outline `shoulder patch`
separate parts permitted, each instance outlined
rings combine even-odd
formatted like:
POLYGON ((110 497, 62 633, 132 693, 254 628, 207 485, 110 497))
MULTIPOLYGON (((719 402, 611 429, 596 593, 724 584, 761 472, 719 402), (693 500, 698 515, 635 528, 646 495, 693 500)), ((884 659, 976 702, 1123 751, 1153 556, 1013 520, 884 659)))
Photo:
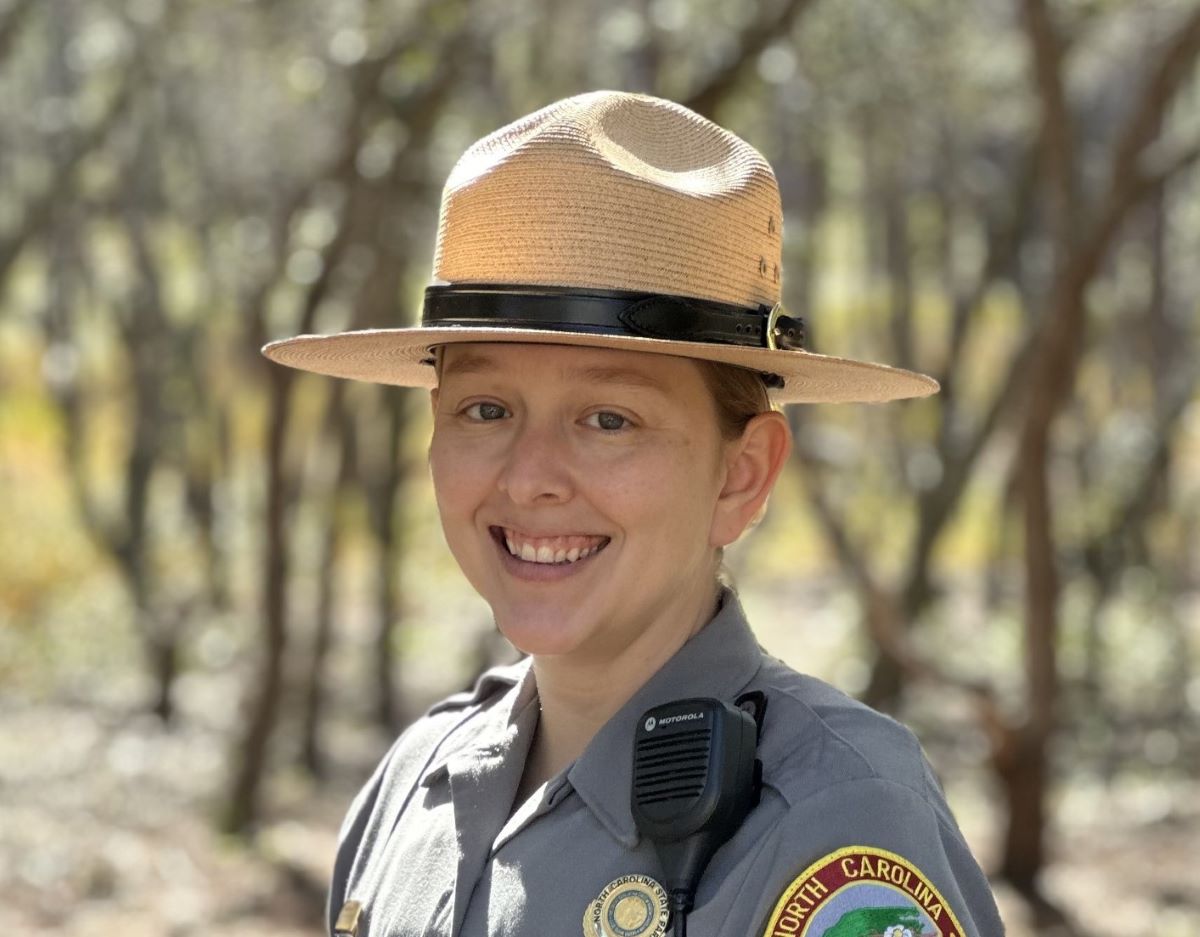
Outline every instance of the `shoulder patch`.
POLYGON ((915 866, 899 855, 872 847, 852 846, 830 853, 807 868, 787 886, 772 912, 762 937, 965 937, 965 932, 944 898, 915 866))

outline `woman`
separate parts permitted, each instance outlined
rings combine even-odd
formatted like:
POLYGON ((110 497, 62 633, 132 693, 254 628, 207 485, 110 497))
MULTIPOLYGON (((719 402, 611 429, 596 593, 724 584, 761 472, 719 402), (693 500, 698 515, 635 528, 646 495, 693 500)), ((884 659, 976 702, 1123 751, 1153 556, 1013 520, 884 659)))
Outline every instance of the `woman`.
POLYGON ((483 676, 473 691, 441 702, 402 735, 351 808, 342 832, 330 898, 331 931, 359 934, 658 936, 669 926, 663 862, 631 807, 634 733, 656 726, 647 711, 675 700, 701 698, 728 703, 759 692, 761 785, 757 804, 705 865, 686 915, 676 910, 674 926, 696 935, 912 933, 994 935, 1002 931, 992 898, 912 734, 898 724, 763 654, 734 594, 718 582, 721 554, 761 513, 791 447, 787 423, 772 403, 884 400, 932 394, 937 384, 922 375, 803 351, 803 325, 778 307, 781 213, 775 178, 765 160, 743 141, 677 104, 643 96, 600 91, 558 102, 479 141, 460 159, 445 187, 433 273, 420 328, 303 336, 266 347, 275 361, 327 374, 431 389, 434 423, 430 462, 446 542, 472 585, 490 605, 498 628, 528 658, 483 676))

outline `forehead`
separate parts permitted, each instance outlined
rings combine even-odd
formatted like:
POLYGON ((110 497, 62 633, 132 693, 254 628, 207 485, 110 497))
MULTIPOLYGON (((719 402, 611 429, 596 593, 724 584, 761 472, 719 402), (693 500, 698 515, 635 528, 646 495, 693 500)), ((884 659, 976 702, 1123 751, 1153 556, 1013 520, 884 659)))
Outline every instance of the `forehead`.
POLYGON ((546 379, 557 378, 643 387, 669 394, 703 389, 703 381, 698 365, 689 359, 634 351, 550 344, 486 343, 461 343, 444 346, 440 360, 439 374, 441 384, 460 376, 473 375, 546 379))

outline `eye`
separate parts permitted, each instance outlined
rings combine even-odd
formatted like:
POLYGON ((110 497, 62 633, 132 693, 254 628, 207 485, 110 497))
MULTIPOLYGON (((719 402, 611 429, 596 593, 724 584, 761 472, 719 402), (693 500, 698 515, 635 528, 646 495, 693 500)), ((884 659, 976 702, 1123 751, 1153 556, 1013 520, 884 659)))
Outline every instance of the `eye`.
POLYGON ((469 405, 461 412, 471 419, 483 422, 489 422, 503 419, 507 413, 506 409, 500 404, 485 401, 469 405))
POLYGON ((599 411, 588 415, 585 419, 588 424, 595 427, 608 432, 613 432, 625 429, 631 425, 631 421, 622 415, 609 411, 599 411))

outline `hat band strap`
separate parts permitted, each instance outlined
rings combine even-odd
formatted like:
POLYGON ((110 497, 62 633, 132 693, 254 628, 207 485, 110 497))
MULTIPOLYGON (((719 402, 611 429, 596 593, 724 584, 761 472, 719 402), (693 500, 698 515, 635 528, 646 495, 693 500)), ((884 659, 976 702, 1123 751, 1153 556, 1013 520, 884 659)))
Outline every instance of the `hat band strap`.
POLYGON ((803 350, 805 329, 802 319, 782 314, 778 306, 750 308, 680 296, 638 292, 485 284, 457 284, 426 287, 422 325, 439 327, 535 329, 617 335, 788 350, 803 350))

